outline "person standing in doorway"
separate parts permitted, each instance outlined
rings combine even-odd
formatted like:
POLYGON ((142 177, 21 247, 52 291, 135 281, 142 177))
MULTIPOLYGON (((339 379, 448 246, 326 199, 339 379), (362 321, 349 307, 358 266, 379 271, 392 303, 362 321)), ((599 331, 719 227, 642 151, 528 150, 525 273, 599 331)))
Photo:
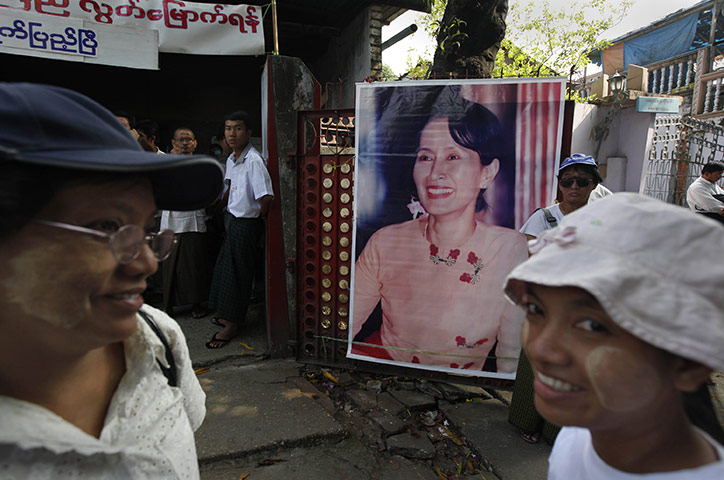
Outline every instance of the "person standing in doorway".
POLYGON ((262 156, 250 143, 251 132, 248 113, 236 110, 225 118, 224 129, 225 140, 232 150, 226 162, 225 180, 227 188, 222 202, 227 205, 224 221, 227 233, 215 266, 209 303, 218 310, 212 322, 222 328, 205 344, 209 349, 221 348, 239 334, 240 327, 244 323, 251 296, 254 276, 258 265, 260 242, 264 229, 264 218, 268 213, 273 197, 271 180, 262 156))
MULTIPOLYGON (((208 295, 210 276, 205 217, 205 209, 188 211, 163 211, 161 217, 161 229, 170 229, 177 233, 178 244, 171 254, 167 262, 163 264, 163 310, 172 315, 174 306, 191 305, 191 314, 193 318, 201 318, 208 313, 201 305, 208 295)), ((173 154, 192 155, 197 145, 194 133, 190 128, 180 127, 175 130, 171 141, 173 154)))

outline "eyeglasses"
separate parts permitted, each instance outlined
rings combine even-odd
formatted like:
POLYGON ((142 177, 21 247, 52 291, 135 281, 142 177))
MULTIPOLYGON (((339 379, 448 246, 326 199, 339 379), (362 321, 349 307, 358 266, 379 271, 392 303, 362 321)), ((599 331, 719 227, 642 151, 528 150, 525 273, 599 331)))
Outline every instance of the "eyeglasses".
POLYGON ((168 258, 177 240, 175 233, 171 230, 163 230, 157 233, 148 234, 140 227, 136 225, 123 225, 113 233, 106 233, 96 230, 64 223, 44 220, 34 220, 35 223, 91 235, 108 240, 110 249, 115 259, 121 264, 128 264, 137 258, 144 243, 148 244, 159 262, 168 258))
POLYGON ((588 178, 578 177, 567 177, 569 178, 560 179, 559 182, 560 186, 567 188, 571 187, 575 181, 579 188, 584 188, 591 184, 593 180, 588 178))

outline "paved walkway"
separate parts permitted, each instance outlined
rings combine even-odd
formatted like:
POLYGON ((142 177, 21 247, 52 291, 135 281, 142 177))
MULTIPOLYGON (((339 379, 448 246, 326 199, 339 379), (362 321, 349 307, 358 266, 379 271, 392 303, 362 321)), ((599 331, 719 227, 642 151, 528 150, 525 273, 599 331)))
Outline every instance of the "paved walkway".
MULTIPOLYGON (((248 480, 280 478, 378 479, 387 480, 425 479, 440 480, 435 468, 442 473, 460 469, 463 478, 484 478, 490 480, 545 480, 549 445, 527 445, 507 422, 506 392, 497 392, 496 398, 479 388, 421 382, 422 390, 414 388, 415 381, 367 385, 343 371, 336 371, 337 384, 324 377, 321 368, 302 365, 292 360, 265 359, 266 333, 262 322, 256 319, 242 335, 220 350, 209 350, 203 344, 218 328, 210 323, 210 317, 194 319, 185 311, 175 316, 186 334, 193 362, 207 397, 207 416, 196 437, 203 479, 236 479, 248 473, 248 480), (427 426, 421 418, 435 416, 427 426)), ((259 318, 262 311, 256 311, 249 318, 259 318)))
MULTIPOLYGON (((203 344, 218 328, 210 323, 209 318, 193 319, 185 311, 176 316, 187 337, 192 359, 207 397, 207 418, 197 433, 197 446, 203 479, 256 480, 284 478, 315 479, 370 479, 393 480, 450 478, 459 471, 460 477, 494 480, 545 480, 550 447, 543 442, 533 445, 524 442, 507 420, 507 404, 511 393, 445 383, 369 376, 361 372, 332 371, 287 360, 266 359, 266 334, 258 305, 251 313, 252 324, 242 335, 221 349, 209 350, 203 344)), ((724 423, 724 375, 716 373, 712 393, 720 418, 724 423)))

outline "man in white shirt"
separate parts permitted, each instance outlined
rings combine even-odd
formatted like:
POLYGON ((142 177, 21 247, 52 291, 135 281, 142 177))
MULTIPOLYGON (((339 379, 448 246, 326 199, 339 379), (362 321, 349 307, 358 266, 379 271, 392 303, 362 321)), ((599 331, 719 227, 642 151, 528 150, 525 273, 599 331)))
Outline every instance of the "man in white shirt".
POLYGON ((212 322, 223 328, 206 343, 207 348, 220 348, 238 335, 240 327, 244 322, 251 297, 254 274, 258 266, 259 250, 264 227, 263 219, 268 212, 273 198, 271 179, 262 156, 250 143, 249 115, 245 112, 236 110, 225 118, 225 139, 232 151, 226 162, 225 182, 228 186, 221 202, 227 205, 224 220, 227 231, 215 268, 210 297, 210 305, 216 307, 217 313, 212 322))
POLYGON ((692 211, 703 214, 724 224, 724 190, 717 183, 721 178, 724 173, 724 163, 718 162, 711 162, 703 166, 701 176, 694 181, 687 190, 687 203, 692 211))
MULTIPOLYGON (((162 266, 163 302, 162 309, 173 317, 175 307, 191 304, 191 317, 200 318, 207 314, 201 303, 207 299, 211 278, 211 268, 209 264, 205 216, 205 208, 191 211, 162 211, 160 229, 172 229, 177 235, 177 245, 167 260, 162 266)), ((175 130, 171 141, 173 154, 193 155, 198 143, 193 131, 187 127, 180 127, 175 130)))

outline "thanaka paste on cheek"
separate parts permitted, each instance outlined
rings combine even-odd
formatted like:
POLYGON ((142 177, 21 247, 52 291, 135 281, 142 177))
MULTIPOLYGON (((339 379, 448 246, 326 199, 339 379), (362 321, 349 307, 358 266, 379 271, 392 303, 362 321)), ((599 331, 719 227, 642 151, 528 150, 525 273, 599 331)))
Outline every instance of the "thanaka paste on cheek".
POLYGON ((529 323, 527 319, 523 323, 521 331, 521 344, 524 348, 527 344, 527 342, 529 334, 529 323))
POLYGON ((593 389, 603 407, 613 411, 622 412, 635 410, 643 407, 652 402, 657 394, 656 386, 660 375, 655 368, 644 362, 639 358, 622 349, 610 346, 600 346, 591 351, 586 360, 586 368, 593 389))
POLYGON ((89 295, 93 287, 99 285, 99 280, 91 273, 81 273, 86 265, 72 265, 68 258, 69 253, 67 247, 46 244, 41 246, 30 246, 9 261, 10 274, 1 282, 8 302, 18 305, 21 311, 28 316, 40 319, 54 326, 69 329, 76 325, 89 310, 89 295))

